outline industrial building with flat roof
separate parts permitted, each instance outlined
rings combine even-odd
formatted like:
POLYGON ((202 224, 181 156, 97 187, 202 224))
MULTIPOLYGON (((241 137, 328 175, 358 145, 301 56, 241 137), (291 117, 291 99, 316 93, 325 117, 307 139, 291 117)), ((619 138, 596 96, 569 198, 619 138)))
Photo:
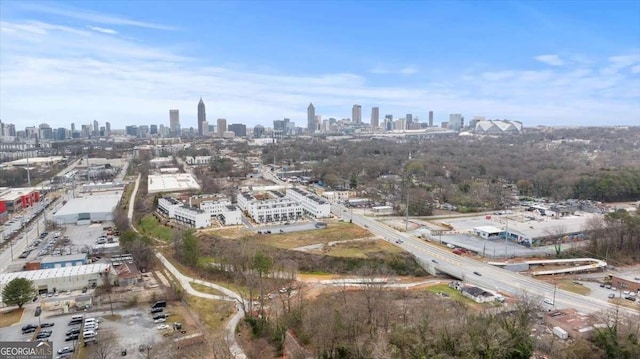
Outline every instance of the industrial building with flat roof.
POLYGON ((0 274, 0 294, 4 287, 12 280, 16 278, 25 278, 32 281, 36 290, 40 293, 66 290, 77 290, 86 287, 92 287, 102 285, 106 279, 112 284, 116 277, 110 264, 97 263, 99 264, 94 264, 75 266, 70 266, 58 268, 16 272, 0 274))
POLYGON ((201 190, 200 186, 192 175, 188 173, 177 173, 173 174, 148 175, 148 193, 176 192, 194 190, 201 190))
POLYGON ((122 192, 114 192, 110 194, 91 195, 84 197, 74 198, 68 202, 54 214, 53 219, 55 223, 60 225, 69 224, 87 224, 94 222, 113 221, 114 211, 122 195, 122 192))

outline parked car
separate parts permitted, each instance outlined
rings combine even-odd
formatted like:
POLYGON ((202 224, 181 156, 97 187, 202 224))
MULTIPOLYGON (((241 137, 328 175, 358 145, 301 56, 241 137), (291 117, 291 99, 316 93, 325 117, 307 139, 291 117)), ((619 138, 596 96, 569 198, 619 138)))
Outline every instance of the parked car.
POLYGON ((167 304, 165 300, 159 300, 161 301, 156 301, 152 306, 151 308, 163 308, 167 306, 167 304))
POLYGON ((615 294, 614 293, 610 293, 608 296, 608 298, 612 299, 615 298, 615 294))
POLYGON ((28 325, 22 327, 22 332, 23 334, 32 333, 37 329, 37 326, 32 324, 28 324, 28 325))
POLYGON ((475 271, 472 273, 478 276, 482 276, 482 274, 476 271, 475 271))
POLYGON ((155 319, 154 322, 155 323, 162 323, 166 322, 166 318, 157 318, 159 319, 155 319))
POLYGON ((65 341, 71 341, 78 340, 79 336, 79 332, 78 334, 74 334, 66 336, 65 341))
POLYGON ((35 315, 36 317, 40 316, 40 315, 42 311, 41 307, 39 306, 37 307, 36 307, 35 311, 35 315))
POLYGON ((74 352, 74 349, 71 347, 63 347, 56 352, 59 354, 63 354, 70 353, 74 352))
POLYGON ((67 336, 78 334, 80 333, 80 327, 77 327, 69 329, 66 333, 67 336))
POLYGON ((49 337, 51 336, 52 332, 50 331, 42 331, 37 334, 36 339, 50 338, 49 337))
POLYGON ((164 308, 152 308, 150 312, 152 314, 159 313, 163 312, 164 308))
POLYGON ((553 305, 554 304, 553 300, 549 299, 550 298, 545 298, 544 300, 544 304, 545 303, 549 305, 553 305))
POLYGON ((161 330, 166 330, 172 328, 168 325, 166 324, 162 324, 156 327, 158 328, 156 329, 161 330))
POLYGON ((45 323, 41 323, 40 327, 42 328, 51 327, 52 327, 56 324, 52 322, 43 322, 45 323))

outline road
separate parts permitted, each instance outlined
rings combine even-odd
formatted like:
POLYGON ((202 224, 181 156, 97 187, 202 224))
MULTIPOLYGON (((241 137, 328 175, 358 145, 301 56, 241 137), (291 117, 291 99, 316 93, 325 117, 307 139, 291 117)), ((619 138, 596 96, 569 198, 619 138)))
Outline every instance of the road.
MULTIPOLYGON (((604 300, 576 294, 559 289, 552 285, 518 273, 505 270, 467 257, 455 255, 448 250, 395 230, 381 223, 353 212, 339 204, 332 204, 332 212, 336 215, 363 227, 366 225, 370 231, 401 247, 412 254, 428 269, 433 269, 459 279, 465 283, 482 287, 489 290, 507 293, 516 296, 522 296, 548 298, 554 300, 556 308, 574 308, 580 312, 591 313, 614 308, 611 304, 604 300)), ((623 309, 629 313, 637 314, 637 311, 623 309)))

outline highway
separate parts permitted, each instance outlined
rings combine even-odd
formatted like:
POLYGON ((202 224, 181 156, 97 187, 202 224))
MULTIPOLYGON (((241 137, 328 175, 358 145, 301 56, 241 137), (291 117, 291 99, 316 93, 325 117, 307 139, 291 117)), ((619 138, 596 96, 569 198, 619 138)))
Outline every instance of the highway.
MULTIPOLYGON (((438 271, 460 279, 466 284, 473 284, 489 290, 517 296, 538 297, 541 303, 544 298, 554 300, 554 308, 574 308, 580 312, 591 313, 614 308, 609 302, 599 299, 572 293, 556 288, 552 285, 522 274, 505 270, 470 258, 453 254, 448 250, 427 242, 405 233, 399 232, 373 219, 357 214, 340 204, 332 204, 332 213, 337 216, 366 228, 373 233, 380 236, 411 253, 418 259, 425 268, 430 269, 434 268, 438 271)), ((637 314, 637 311, 620 307, 623 311, 637 314)))

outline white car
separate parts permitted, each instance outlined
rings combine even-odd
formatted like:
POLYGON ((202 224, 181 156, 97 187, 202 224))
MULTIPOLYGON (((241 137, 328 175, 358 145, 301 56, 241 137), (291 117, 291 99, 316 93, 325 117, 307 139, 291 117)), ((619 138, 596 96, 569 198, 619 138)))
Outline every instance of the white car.
POLYGON ((154 323, 162 323, 166 322, 166 318, 161 318, 154 320, 154 323))
POLYGON ((161 330, 167 330, 171 328, 169 325, 166 324, 162 324, 156 327, 158 328, 156 329, 161 330))
POLYGON ((553 305, 554 304, 553 300, 549 299, 550 298, 545 298, 544 300, 544 304, 545 303, 549 305, 553 305))

